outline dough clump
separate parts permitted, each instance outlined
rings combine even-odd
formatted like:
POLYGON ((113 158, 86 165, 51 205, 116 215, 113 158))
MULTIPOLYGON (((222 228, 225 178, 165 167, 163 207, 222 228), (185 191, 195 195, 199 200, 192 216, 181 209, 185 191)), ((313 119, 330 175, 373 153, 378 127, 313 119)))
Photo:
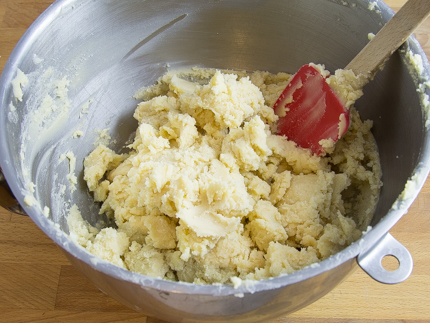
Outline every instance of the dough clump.
POLYGON ((381 172, 377 148, 371 132, 372 121, 362 122, 356 110, 351 108, 351 124, 347 133, 337 143, 332 152, 323 156, 316 156, 283 137, 272 133, 278 118, 271 107, 292 76, 285 73, 256 72, 249 74, 238 72, 194 69, 186 75, 169 73, 162 77, 157 84, 141 91, 142 101, 133 115, 139 124, 129 154, 117 154, 105 145, 100 145, 84 160, 84 177, 97 202, 102 202, 100 213, 105 213, 115 221, 116 227, 97 230, 77 215, 75 209, 68 222, 76 241, 90 252, 129 270, 154 277, 200 284, 229 283, 236 279, 258 280, 288 274, 325 259, 343 249, 360 237, 369 224, 377 203, 381 181, 381 172))

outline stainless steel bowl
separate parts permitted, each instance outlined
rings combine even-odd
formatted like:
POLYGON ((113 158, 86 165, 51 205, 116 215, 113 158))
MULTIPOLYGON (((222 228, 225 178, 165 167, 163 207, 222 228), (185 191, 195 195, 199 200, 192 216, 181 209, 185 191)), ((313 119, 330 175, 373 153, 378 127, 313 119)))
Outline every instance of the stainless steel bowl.
POLYGON ((407 210, 423 185, 429 171, 429 133, 427 128, 428 116, 423 106, 423 96, 429 93, 428 87, 417 91, 418 86, 429 79, 430 66, 417 41, 413 37, 388 61, 385 67, 365 89, 365 96, 355 104, 363 118, 375 121, 373 131, 380 150, 384 184, 370 231, 346 249, 315 266, 309 267, 289 275, 262 281, 235 289, 231 285, 203 286, 165 281, 129 272, 92 256, 69 239, 65 217, 70 206, 77 203, 86 220, 95 225, 99 218, 98 211, 82 179, 82 160, 92 149, 96 136, 95 129, 109 128, 116 150, 121 149, 137 125, 132 116, 137 103, 132 97, 137 89, 151 84, 169 69, 198 66, 218 68, 293 72, 307 62, 323 63, 331 71, 345 66, 368 41, 368 33, 376 33, 394 13, 381 1, 349 0, 244 0, 240 1, 162 0, 111 0, 101 1, 79 0, 59 0, 47 9, 28 30, 16 46, 3 72, 0 82, 0 164, 13 193, 36 224, 64 250, 68 259, 100 289, 119 301, 148 315, 171 321, 230 321, 234 322, 263 321, 298 310, 325 295, 357 267, 357 261, 373 278, 386 283, 397 283, 407 278, 413 268, 409 252, 389 234, 389 230, 407 210), (44 93, 49 93, 58 106, 69 104, 55 94, 57 81, 64 77, 69 81, 70 110, 54 122, 47 117, 36 122, 34 113, 40 106, 44 93), (77 160, 78 189, 72 193, 65 175, 70 171, 68 163, 59 161, 59 155, 73 150, 77 160), (25 86, 22 102, 15 100, 11 83, 19 69, 28 75, 29 83, 25 86), (379 261, 386 255, 395 255, 400 261, 399 270, 392 272, 385 271, 379 261), (417 71, 409 63, 408 50, 423 60, 423 71, 417 71), (32 206, 25 205, 24 198, 32 193, 40 203, 32 206), (35 123, 53 123, 50 129, 35 131, 35 123), (77 140, 71 137, 78 128, 86 134, 77 140), (88 114, 82 114, 82 106, 92 100, 88 114), (49 219, 43 215, 44 205, 51 209, 49 219), (35 183, 35 193, 31 192, 30 182, 35 183), (403 195, 406 182, 411 189, 403 195), (67 188, 63 194, 60 189, 63 185, 67 188), (376 1, 377 7, 368 5, 376 1))

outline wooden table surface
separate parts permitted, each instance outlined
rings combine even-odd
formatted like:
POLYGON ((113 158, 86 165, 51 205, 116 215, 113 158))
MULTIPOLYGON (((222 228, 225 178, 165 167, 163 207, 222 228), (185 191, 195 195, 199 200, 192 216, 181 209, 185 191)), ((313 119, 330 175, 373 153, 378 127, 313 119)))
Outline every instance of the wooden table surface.
MULTIPOLYGON (((69 264, 62 252, 43 232, 39 230, 29 217, 13 214, 0 207, 0 322, 145 322, 149 323, 162 322, 131 310, 102 293, 69 264)), ((430 179, 426 184, 410 210, 390 231, 412 254, 414 261, 414 270, 409 279, 397 285, 386 285, 376 282, 359 269, 327 295, 309 306, 286 317, 280 318, 272 322, 352 322, 356 323, 373 322, 430 322, 430 179)), ((0 69, 2 70, 13 48, 21 36, 39 14, 51 4, 53 0, 0 0, 0 69)), ((415 34, 430 58, 430 19, 427 20, 415 34)), ((407 0, 385 0, 395 11, 404 4, 407 0)), ((386 267, 394 265, 388 261, 386 267)))

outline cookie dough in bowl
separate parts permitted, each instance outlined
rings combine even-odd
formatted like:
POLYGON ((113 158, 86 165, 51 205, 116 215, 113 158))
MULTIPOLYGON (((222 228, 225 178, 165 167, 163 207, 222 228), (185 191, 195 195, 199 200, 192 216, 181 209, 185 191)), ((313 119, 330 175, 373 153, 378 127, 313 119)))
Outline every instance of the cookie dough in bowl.
POLYGON ((242 280, 260 280, 291 273, 324 260, 356 241, 369 224, 377 203, 381 181, 381 170, 376 143, 370 131, 373 122, 361 120, 357 111, 351 107, 351 125, 346 135, 325 156, 317 156, 274 132, 278 118, 271 107, 292 76, 285 73, 256 72, 252 73, 195 69, 189 72, 167 73, 154 86, 141 90, 137 95, 143 99, 133 114, 138 123, 134 141, 128 145, 129 153, 119 154, 101 144, 84 160, 84 178, 96 201, 102 203, 100 212, 114 219, 116 226, 98 230, 83 221, 76 206, 68 217, 71 237, 93 254, 129 270, 153 277, 199 284, 238 284, 242 280))

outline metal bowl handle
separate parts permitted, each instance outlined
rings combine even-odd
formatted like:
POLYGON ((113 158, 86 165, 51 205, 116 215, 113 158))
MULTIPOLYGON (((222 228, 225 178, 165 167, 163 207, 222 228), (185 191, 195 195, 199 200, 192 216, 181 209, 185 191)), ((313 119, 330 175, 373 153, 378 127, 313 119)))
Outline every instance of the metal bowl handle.
POLYGON ((386 284, 394 284, 402 282, 408 278, 412 272, 413 266, 413 260, 409 251, 388 232, 374 247, 357 257, 357 261, 360 267, 370 276, 377 281, 386 284), (398 268, 393 271, 386 270, 382 264, 382 259, 387 256, 393 256, 398 260, 399 264, 398 268))

